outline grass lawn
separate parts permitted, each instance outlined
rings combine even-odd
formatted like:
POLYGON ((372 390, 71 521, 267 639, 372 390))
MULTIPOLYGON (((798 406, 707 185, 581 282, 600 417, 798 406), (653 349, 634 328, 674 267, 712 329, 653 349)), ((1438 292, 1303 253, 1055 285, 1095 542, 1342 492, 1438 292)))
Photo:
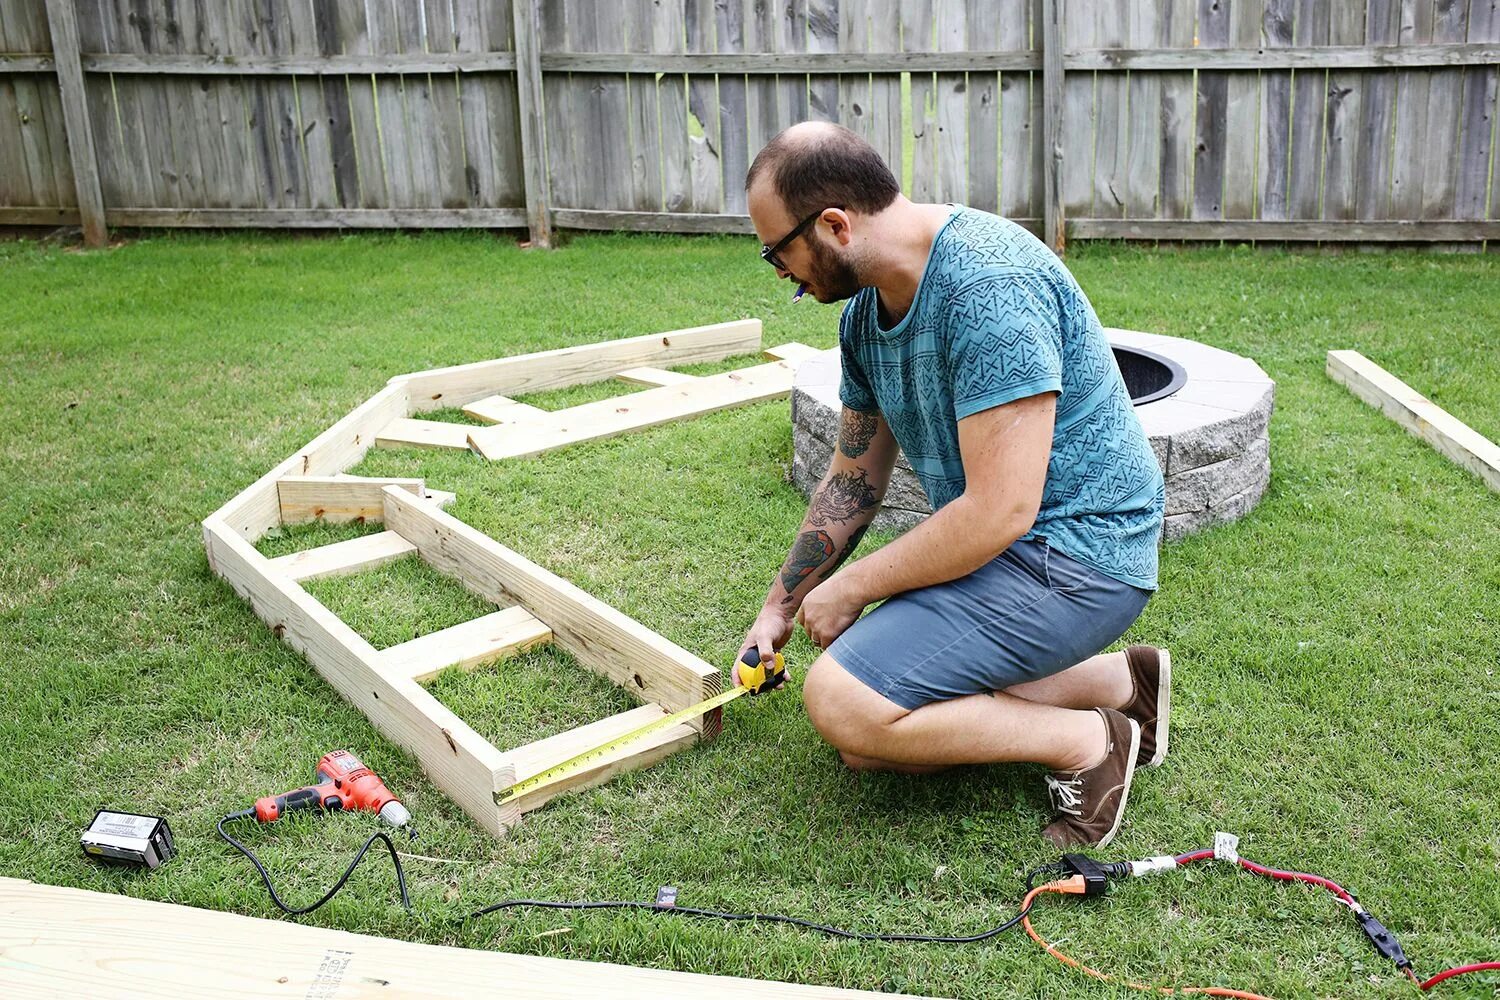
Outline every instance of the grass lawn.
MULTIPOLYGON (((791 930, 620 913, 514 912, 463 925, 460 916, 501 897, 651 899, 661 884, 679 885, 682 905, 788 913, 857 928, 971 933, 1014 912, 1024 871, 1054 857, 1036 833, 1047 806, 1037 767, 964 768, 938 777, 857 776, 842 770, 806 720, 797 688, 731 706, 721 740, 544 808, 501 842, 481 832, 206 568, 199 520, 400 372, 741 317, 762 317, 767 341, 834 345, 837 314, 774 283, 747 238, 584 237, 549 255, 468 233, 332 237, 173 235, 87 255, 24 243, 0 244, 0 356, 9 384, 0 407, 0 875, 276 917, 251 867, 213 835, 215 818, 305 781, 322 753, 348 747, 372 765, 418 817, 417 851, 450 862, 410 861, 414 914, 400 910, 389 870, 376 860, 308 922, 413 940, 773 979, 953 996, 1115 996, 1044 955, 1018 931, 985 945, 855 945, 791 930), (95 867, 79 854, 78 831, 102 805, 169 816, 182 854, 149 876, 95 867)), ((1154 250, 1080 245, 1068 260, 1106 324, 1187 336, 1255 357, 1278 382, 1269 495, 1249 518, 1165 547, 1161 590, 1127 639, 1170 645, 1178 673, 1171 759, 1139 777, 1112 859, 1191 849, 1235 830, 1248 857, 1338 879, 1397 932, 1421 972, 1500 955, 1500 496, 1324 377, 1326 349, 1357 348, 1493 439, 1500 439, 1500 257, 1154 250)), ((805 508, 787 479, 791 430, 784 400, 502 465, 448 452, 376 451, 354 472, 417 476, 459 495, 452 512, 712 662, 728 665, 805 508)), ((1103 901, 1044 901, 1037 926, 1071 953, 1104 969, 1159 983, 1231 985, 1283 997, 1409 995, 1328 895, 1203 865, 1188 873, 1127 883, 1103 901)), ((503 748, 629 706, 626 696, 551 650, 489 670, 437 678, 437 695, 503 748)), ((414 561, 311 588, 379 647, 482 613, 484 605, 414 561)), ((294 901, 315 899, 374 825, 371 816, 336 816, 244 832, 294 901)), ((347 535, 316 527, 265 540, 277 554, 347 535)), ((528 399, 548 408, 618 390, 587 386, 528 399)), ((1491 996, 1500 978, 1443 984, 1444 996, 1491 996)), ((795 669, 813 656, 801 634, 787 650, 795 669)))

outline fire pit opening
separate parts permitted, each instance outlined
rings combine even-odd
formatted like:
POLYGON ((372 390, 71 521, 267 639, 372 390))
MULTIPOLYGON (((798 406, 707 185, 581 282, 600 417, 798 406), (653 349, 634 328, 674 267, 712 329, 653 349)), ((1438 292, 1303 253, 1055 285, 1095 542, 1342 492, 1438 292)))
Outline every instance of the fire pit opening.
POLYGON ((1140 405, 1166 397, 1179 390, 1186 383, 1186 373, 1183 367, 1173 360, 1146 350, 1116 344, 1111 346, 1117 365, 1121 372, 1133 404, 1140 405))

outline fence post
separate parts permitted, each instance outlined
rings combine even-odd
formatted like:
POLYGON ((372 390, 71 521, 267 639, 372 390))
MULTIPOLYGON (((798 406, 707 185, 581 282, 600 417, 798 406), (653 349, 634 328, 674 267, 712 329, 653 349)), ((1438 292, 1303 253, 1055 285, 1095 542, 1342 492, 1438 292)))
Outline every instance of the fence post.
POLYGON ((92 248, 106 246, 107 240, 103 201, 90 120, 87 109, 80 57, 80 45, 74 0, 45 0, 53 48, 53 58, 63 106, 65 131, 76 188, 76 193, 85 243, 92 248))
POLYGON ((1060 257, 1065 251, 1065 222, 1061 191, 1063 159, 1062 142, 1064 84, 1061 12, 1062 0, 1043 0, 1042 35, 1043 75, 1044 197, 1045 240, 1060 257))
POLYGON ((526 206, 531 242, 543 248, 551 246, 551 226, 547 192, 546 150, 543 135, 544 104, 540 61, 539 0, 513 0, 514 41, 526 206))

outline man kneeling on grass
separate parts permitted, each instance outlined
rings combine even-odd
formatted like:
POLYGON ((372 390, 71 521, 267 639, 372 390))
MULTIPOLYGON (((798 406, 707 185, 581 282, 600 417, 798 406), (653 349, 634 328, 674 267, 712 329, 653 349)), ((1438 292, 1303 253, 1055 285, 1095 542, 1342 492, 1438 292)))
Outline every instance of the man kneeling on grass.
POLYGON ((746 179, 750 217, 777 274, 824 303, 848 299, 840 320, 842 422, 837 447, 791 550, 742 646, 769 661, 799 620, 821 653, 808 672, 803 693, 810 720, 851 768, 928 772, 952 765, 1020 761, 1042 763, 1057 818, 1042 831, 1055 845, 1106 844, 1119 828, 1136 766, 1159 764, 1167 752, 1170 664, 1168 652, 1144 645, 1101 655, 1138 617, 1157 584, 1157 545, 1164 505, 1163 479, 1094 311, 1071 275, 1043 244, 1013 222, 974 209, 908 201, 876 151, 847 128, 805 122, 780 133, 756 157, 746 179), (890 544, 834 572, 854 549, 878 510, 900 446, 930 500, 934 515, 890 544))

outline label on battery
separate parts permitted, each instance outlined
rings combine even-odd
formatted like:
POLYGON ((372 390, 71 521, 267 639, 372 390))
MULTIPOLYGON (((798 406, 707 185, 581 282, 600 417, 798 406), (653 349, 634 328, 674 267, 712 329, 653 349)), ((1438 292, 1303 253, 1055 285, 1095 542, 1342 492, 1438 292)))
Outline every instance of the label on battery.
POLYGON ((160 821, 157 817, 123 814, 111 812, 101 812, 89 828, 90 832, 119 837, 148 838, 160 821))

